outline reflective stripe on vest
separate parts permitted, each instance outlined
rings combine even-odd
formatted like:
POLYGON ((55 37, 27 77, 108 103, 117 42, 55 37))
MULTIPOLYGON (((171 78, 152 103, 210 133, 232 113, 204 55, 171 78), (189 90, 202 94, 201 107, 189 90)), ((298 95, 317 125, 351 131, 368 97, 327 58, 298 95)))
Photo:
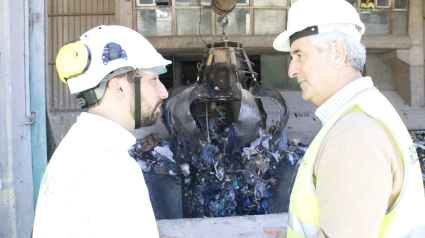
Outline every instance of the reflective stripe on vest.
POLYGON ((320 230, 320 228, 321 227, 310 224, 303 223, 299 218, 290 212, 288 212, 288 227, 289 227, 295 232, 304 236, 305 237, 310 237, 312 236, 320 230))

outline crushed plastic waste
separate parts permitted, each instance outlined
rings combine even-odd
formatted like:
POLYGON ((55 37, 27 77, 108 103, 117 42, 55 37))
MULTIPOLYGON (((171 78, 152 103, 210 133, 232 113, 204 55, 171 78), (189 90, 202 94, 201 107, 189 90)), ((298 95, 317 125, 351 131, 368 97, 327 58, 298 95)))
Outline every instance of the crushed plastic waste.
POLYGON ((423 178, 424 184, 425 187, 425 130, 413 130, 415 131, 410 131, 410 134, 414 143, 418 156, 418 158, 421 168, 423 178))
MULTIPOLYGON (((186 152, 173 153, 175 143, 170 139, 161 139, 153 133, 136 143, 129 152, 132 157, 136 159, 143 172, 173 176, 183 181, 183 195, 189 205, 190 218, 217 217, 248 215, 267 214, 270 206, 269 198, 274 195, 274 190, 279 180, 277 179, 279 175, 277 169, 280 163, 287 163, 296 166, 302 158, 309 146, 296 139, 288 139, 283 132, 277 141, 271 142, 272 134, 265 131, 260 132, 260 137, 250 143, 249 147, 239 148, 236 140, 237 136, 233 126, 225 127, 225 118, 219 116, 213 129, 210 130, 210 144, 207 140, 201 141, 202 145, 200 151, 192 151, 189 145, 186 152)), ((418 156, 425 184, 425 130, 410 131, 418 156)), ((186 143, 182 143, 181 147, 185 147, 186 143)))
POLYGON ((143 172, 148 173, 158 174, 165 175, 172 175, 174 176, 180 173, 175 160, 173 158, 173 154, 170 149, 169 142, 159 138, 156 134, 150 134, 135 144, 129 151, 130 156, 136 159, 143 172))
POLYGON ((190 168, 189 164, 185 163, 180 165, 183 175, 186 177, 190 174, 190 169, 188 168, 190 168))
POLYGON ((189 145, 185 141, 177 143, 172 139, 160 139, 154 134, 149 135, 136 144, 130 151, 130 155, 138 162, 143 172, 166 175, 170 175, 182 180, 182 193, 188 204, 189 218, 220 217, 246 215, 268 214, 270 203, 268 199, 273 195, 279 179, 278 168, 280 163, 289 163, 296 166, 309 146, 296 139, 287 139, 284 132, 272 143, 273 133, 272 128, 260 132, 260 137, 251 142, 249 147, 242 148, 237 145, 237 133, 233 124, 226 128, 225 113, 220 113, 209 133, 209 139, 205 134, 205 140, 201 142, 201 147, 199 151, 192 151, 189 145), (175 150, 178 143, 180 150, 175 150))
MULTIPOLYGON (((272 143, 273 133, 272 127, 267 131, 260 131, 260 137, 251 142, 249 147, 240 148, 237 143, 237 134, 233 124, 226 128, 225 115, 222 108, 213 126, 209 132, 209 137, 205 134, 205 140, 201 142, 201 149, 193 152, 186 141, 176 141, 176 139, 162 139, 154 134, 147 136, 134 145, 129 153, 137 162, 143 172, 172 176, 183 181, 183 196, 187 201, 190 218, 217 217, 265 214, 269 212, 270 202, 268 198, 272 197, 279 179, 278 168, 281 163, 288 163, 296 167, 309 147, 296 138, 288 139, 284 132, 272 143)), ((425 183, 425 130, 410 131, 418 156, 425 183)))
POLYGON ((156 146, 154 149, 155 152, 160 154, 160 155, 164 156, 168 159, 174 163, 175 163, 175 160, 173 158, 173 154, 170 149, 171 148, 167 147, 156 146))

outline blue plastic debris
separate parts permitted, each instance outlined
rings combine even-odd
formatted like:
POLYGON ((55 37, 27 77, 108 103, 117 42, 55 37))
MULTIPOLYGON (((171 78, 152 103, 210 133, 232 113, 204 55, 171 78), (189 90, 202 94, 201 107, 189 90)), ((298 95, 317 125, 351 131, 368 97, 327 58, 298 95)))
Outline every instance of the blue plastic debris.
POLYGON ((286 135, 286 134, 283 129, 281 132, 279 141, 278 146, 278 152, 281 153, 287 149, 288 145, 287 146, 288 141, 286 135))
POLYGON ((238 137, 236 129, 233 122, 233 124, 230 127, 228 134, 228 141, 227 150, 227 154, 230 164, 233 164, 235 161, 236 152, 238 147, 238 137))
POLYGON ((201 151, 201 158, 206 162, 207 162, 208 165, 212 165, 213 163, 213 159, 212 146, 208 144, 202 148, 201 151))
POLYGON ((263 209, 262 212, 265 212, 263 213, 268 214, 268 206, 269 208, 268 201, 265 199, 264 198, 261 202, 261 208, 263 209))
POLYGON ((294 165, 296 160, 292 154, 293 153, 286 153, 285 156, 286 160, 292 165, 294 165))

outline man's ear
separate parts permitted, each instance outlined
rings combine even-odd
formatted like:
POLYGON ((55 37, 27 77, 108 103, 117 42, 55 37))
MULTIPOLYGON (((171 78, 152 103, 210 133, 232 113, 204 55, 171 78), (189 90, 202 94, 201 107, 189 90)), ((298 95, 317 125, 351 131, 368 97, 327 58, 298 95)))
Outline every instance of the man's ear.
POLYGON ((124 83, 122 79, 122 78, 115 77, 111 79, 110 79, 107 85, 107 87, 111 93, 120 98, 125 98, 125 95, 126 93, 124 89, 124 83))
POLYGON ((333 50, 332 48, 334 55, 334 66, 336 69, 340 69, 344 64, 346 60, 347 50, 345 43, 342 41, 336 41, 334 45, 333 43, 333 50))

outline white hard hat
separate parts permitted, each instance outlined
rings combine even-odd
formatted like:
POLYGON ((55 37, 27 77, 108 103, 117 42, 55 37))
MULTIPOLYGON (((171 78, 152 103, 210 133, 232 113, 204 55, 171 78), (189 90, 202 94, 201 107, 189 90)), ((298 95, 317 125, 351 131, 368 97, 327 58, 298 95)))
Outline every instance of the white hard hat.
POLYGON ((57 56, 56 61, 56 66, 61 80, 68 84, 71 94, 82 92, 95 87, 102 81, 108 80, 116 75, 136 69, 152 74, 161 74, 167 72, 165 66, 171 63, 171 61, 164 59, 144 37, 134 30, 121 26, 112 25, 110 26, 99 26, 92 29, 83 34, 78 40, 62 47, 57 56))
POLYGON ((281 51, 290 52, 290 43, 302 37, 326 32, 337 31, 344 32, 354 37, 360 41, 361 36, 365 30, 365 26, 361 21, 359 15, 354 7, 345 0, 299 0, 290 7, 288 15, 287 30, 280 34, 274 41, 273 46, 276 50, 281 51))

